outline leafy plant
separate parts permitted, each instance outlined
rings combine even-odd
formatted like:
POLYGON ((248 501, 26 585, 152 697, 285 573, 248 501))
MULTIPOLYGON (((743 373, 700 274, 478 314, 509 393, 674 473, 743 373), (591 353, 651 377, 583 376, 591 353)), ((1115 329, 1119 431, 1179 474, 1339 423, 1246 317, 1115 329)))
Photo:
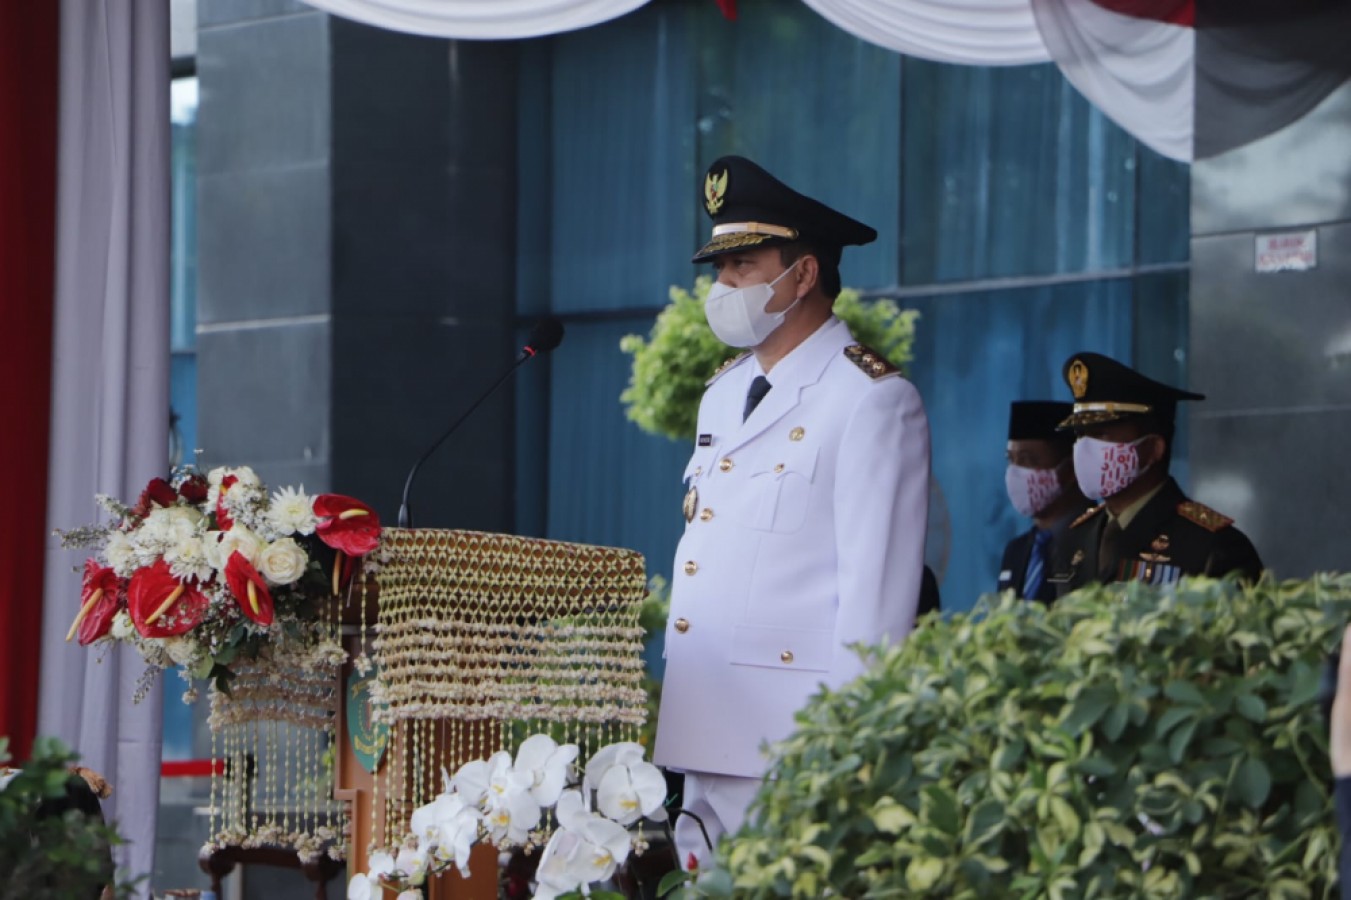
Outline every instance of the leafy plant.
MULTIPOLYGON (((638 335, 626 335, 619 344, 622 351, 634 357, 630 381, 620 397, 629 419, 648 432, 679 440, 692 440, 696 432, 698 406, 707 381, 724 361, 740 352, 718 341, 704 319, 703 304, 713 280, 708 276, 699 276, 692 292, 676 285, 670 288, 671 303, 659 314, 648 340, 638 335)), ((835 302, 834 311, 848 326, 856 340, 878 351, 903 371, 912 358, 912 348, 917 310, 902 311, 890 300, 863 301, 855 289, 845 288, 835 302)))
MULTIPOLYGON (((29 761, 0 790, 0 900, 62 900, 97 896, 101 887, 113 883, 110 847, 122 842, 113 828, 70 805, 71 794, 85 787, 84 782, 67 767, 75 759, 58 740, 46 738, 36 739, 29 761)), ((0 763, 8 760, 7 739, 0 737, 0 763)), ((117 896, 129 896, 131 885, 118 885, 117 896)))
POLYGON ((1332 897, 1339 842, 1332 815, 1326 723, 1315 701, 1324 657, 1338 644, 1351 612, 1351 576, 1321 576, 1309 580, 1241 586, 1227 581, 1188 579, 1168 590, 1135 584, 1085 588, 1047 608, 1006 596, 985 598, 971 614, 931 620, 899 647, 871 651, 876 667, 839 691, 823 691, 799 714, 797 731, 777 748, 776 776, 758 797, 750 824, 724 849, 738 897, 1176 897, 1332 897))

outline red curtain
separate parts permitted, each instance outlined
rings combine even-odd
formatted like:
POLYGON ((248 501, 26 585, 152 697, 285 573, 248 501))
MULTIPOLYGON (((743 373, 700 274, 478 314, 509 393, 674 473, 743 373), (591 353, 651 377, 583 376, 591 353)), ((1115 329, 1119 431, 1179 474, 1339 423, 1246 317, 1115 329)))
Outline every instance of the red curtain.
POLYGON ((51 0, 0 3, 0 380, 4 426, 0 428, 0 472, 5 473, 5 499, 0 504, 0 735, 9 735, 11 753, 17 761, 27 759, 36 726, 38 663, 43 591, 43 562, 46 537, 46 497, 54 287, 59 21, 59 3, 51 0))

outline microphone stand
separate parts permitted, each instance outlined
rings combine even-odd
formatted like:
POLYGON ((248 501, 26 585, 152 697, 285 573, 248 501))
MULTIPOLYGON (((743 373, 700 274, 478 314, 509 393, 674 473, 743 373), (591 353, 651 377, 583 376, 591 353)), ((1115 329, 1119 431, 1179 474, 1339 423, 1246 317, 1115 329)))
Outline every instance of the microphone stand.
POLYGON ((415 463, 409 472, 403 489, 398 516, 398 527, 405 528, 412 527, 411 514, 408 503, 411 489, 416 475, 420 467, 459 426, 515 372, 525 362, 538 354, 531 346, 525 346, 521 355, 510 368, 459 417, 415 463))

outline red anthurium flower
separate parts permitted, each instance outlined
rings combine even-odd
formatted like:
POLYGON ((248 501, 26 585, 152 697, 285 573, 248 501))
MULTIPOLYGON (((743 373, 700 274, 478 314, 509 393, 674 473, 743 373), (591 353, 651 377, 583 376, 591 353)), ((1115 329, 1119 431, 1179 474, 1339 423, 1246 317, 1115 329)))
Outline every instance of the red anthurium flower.
POLYGON ((188 502, 195 505, 200 504, 206 500, 209 490, 208 481, 200 475, 193 475, 182 482, 179 487, 178 492, 181 497, 188 502))
POLYGON ((248 618, 265 627, 271 625, 274 619, 273 601, 266 585, 264 578, 242 553, 234 551, 227 563, 225 574, 229 588, 248 618))
POLYGON ((81 647, 90 644, 107 634, 118 608, 121 593, 119 580, 111 568, 99 566, 95 559, 86 560, 81 597, 81 607, 66 636, 67 642, 78 634, 81 647))
POLYGON ((314 499, 313 508, 316 516, 322 520, 316 528, 316 533, 325 544, 343 553, 356 557, 364 556, 378 545, 381 529, 379 518, 372 508, 352 498, 334 494, 323 494, 314 499))
POLYGON ((178 495, 174 488, 163 478, 154 478, 148 484, 146 488, 141 494, 137 504, 133 506, 131 511, 133 515, 142 518, 148 515, 155 506, 167 508, 176 504, 178 495))
POLYGON ((222 531, 229 530, 233 524, 233 519, 229 514, 225 505, 225 497, 230 488, 239 481, 236 475, 225 475, 222 480, 218 495, 216 506, 216 517, 218 529, 222 531))
POLYGON ((138 570, 132 577, 127 590, 129 611, 137 629, 144 637, 157 638, 181 635, 199 624, 205 614, 209 600, 193 583, 180 581, 172 575, 168 563, 161 560, 152 566, 138 570))

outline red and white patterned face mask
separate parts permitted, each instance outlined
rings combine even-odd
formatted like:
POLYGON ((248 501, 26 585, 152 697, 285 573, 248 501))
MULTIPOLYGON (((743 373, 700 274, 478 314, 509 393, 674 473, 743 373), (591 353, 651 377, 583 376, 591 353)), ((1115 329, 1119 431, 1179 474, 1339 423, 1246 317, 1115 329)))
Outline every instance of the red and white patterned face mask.
POLYGON ((1023 516, 1033 517, 1045 509, 1061 496, 1063 489, 1059 475, 1061 466, 1051 469, 1036 469, 1010 464, 1006 472, 1006 487, 1010 501, 1015 509, 1023 516))
POLYGON ((1128 443, 1116 443, 1088 437, 1080 437, 1075 441, 1073 457, 1076 479, 1083 493, 1090 498, 1108 498, 1122 491, 1135 481, 1148 469, 1149 465, 1141 466, 1138 447, 1149 435, 1128 443))

